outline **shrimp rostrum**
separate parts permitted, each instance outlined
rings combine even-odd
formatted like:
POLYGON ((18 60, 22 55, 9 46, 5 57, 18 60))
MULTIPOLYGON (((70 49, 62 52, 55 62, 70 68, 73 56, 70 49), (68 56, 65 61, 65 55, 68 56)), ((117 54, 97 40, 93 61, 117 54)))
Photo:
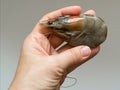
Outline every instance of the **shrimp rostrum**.
POLYGON ((92 15, 84 14, 80 16, 72 16, 68 15, 64 16, 61 16, 51 19, 40 22, 40 24, 48 28, 52 28, 49 30, 52 30, 53 34, 56 35, 66 41, 69 45, 74 46, 82 45, 86 45, 92 48, 99 46, 100 44, 104 42, 107 36, 107 27, 104 21, 99 17, 92 15))

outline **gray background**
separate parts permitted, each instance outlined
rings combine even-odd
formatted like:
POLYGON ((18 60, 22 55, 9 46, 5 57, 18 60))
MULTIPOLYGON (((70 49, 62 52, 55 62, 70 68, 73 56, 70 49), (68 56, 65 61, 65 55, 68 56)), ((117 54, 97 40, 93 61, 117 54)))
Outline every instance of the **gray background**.
MULTIPOLYGON (((120 29, 120 0, 1 0, 0 5, 0 33, 1 51, 0 49, 1 54, 0 59, 1 59, 0 66, 0 73, 1 71, 0 78, 0 89, 3 90, 7 90, 8 87, 10 83, 14 76, 17 65, 21 47, 21 45, 26 36, 32 31, 32 29, 36 23, 41 17, 47 13, 60 8, 72 5, 79 5, 83 8, 83 12, 89 9, 94 9, 100 17, 104 18, 109 29, 108 34, 107 41, 102 44, 100 53, 95 57, 89 61, 78 68, 73 72, 69 75, 77 78, 77 82, 76 85, 69 88, 61 88, 61 90, 120 90, 120 39, 120 29)), ((64 85, 67 85, 73 82, 72 80, 68 80, 64 85)))

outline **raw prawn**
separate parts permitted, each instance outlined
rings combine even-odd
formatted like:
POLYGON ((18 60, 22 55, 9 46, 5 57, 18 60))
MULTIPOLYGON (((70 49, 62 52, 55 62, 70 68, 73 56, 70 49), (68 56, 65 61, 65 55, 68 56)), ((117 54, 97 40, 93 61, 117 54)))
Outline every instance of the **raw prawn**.
POLYGON ((52 28, 49 30, 51 30, 55 33, 52 34, 56 35, 61 38, 67 42, 68 42, 69 45, 75 46, 82 45, 86 45, 92 48, 99 46, 100 44, 104 42, 107 36, 107 27, 104 21, 99 17, 92 15, 84 14, 80 16, 72 16, 68 15, 64 16, 61 16, 51 19, 40 22, 40 24, 48 28, 52 28))

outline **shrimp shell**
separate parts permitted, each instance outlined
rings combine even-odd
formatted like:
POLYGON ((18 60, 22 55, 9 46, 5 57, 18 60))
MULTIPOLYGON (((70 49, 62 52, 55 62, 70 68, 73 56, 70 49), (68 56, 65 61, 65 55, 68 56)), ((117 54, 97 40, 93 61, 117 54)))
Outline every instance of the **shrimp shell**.
POLYGON ((51 28, 54 33, 52 34, 56 35, 61 38, 67 42, 68 42, 69 45, 75 46, 82 45, 86 45, 92 48, 93 48, 98 46, 106 40, 107 34, 107 27, 104 21, 99 17, 92 15, 84 14, 80 16, 72 16, 68 15, 64 16, 61 16, 51 19, 40 22, 40 25, 42 25, 48 28, 51 28))

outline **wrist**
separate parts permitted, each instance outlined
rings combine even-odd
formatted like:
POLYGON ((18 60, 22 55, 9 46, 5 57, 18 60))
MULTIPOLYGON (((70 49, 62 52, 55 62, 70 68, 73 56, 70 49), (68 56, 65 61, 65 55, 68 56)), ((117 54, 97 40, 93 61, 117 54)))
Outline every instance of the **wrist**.
POLYGON ((13 81, 8 90, 36 90, 34 89, 28 85, 27 85, 26 81, 23 81, 23 82, 19 80, 15 80, 17 79, 13 80, 13 81))

